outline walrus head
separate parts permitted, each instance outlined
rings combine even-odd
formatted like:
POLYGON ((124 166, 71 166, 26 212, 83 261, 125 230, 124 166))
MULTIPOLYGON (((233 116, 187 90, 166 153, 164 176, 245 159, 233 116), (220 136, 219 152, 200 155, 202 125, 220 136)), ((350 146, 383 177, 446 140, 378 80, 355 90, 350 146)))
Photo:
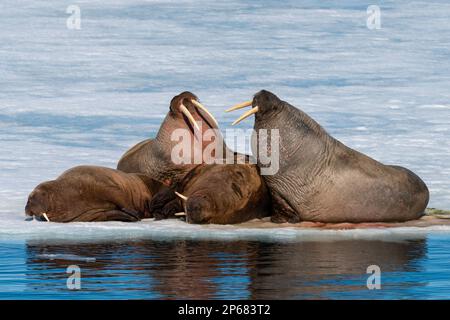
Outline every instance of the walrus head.
POLYGON ((236 105, 226 110, 226 112, 229 112, 251 106, 253 108, 246 112, 236 120, 234 121, 232 125, 235 125, 252 115, 255 114, 255 120, 259 120, 271 118, 275 117, 279 113, 286 108, 285 103, 274 94, 266 90, 262 90, 254 95, 253 99, 236 105))
POLYGON ((25 209, 26 216, 35 219, 39 221, 50 221, 47 212, 51 211, 54 208, 50 208, 52 192, 51 187, 52 183, 53 182, 50 181, 39 184, 33 191, 29 196, 25 209))
POLYGON ((171 101, 169 111, 161 126, 153 143, 154 148, 151 154, 151 159, 147 161, 151 166, 147 165, 149 175, 169 186, 174 181, 181 177, 198 164, 205 162, 203 156, 203 152, 207 149, 208 153, 207 156, 213 159, 227 152, 227 148, 222 135, 218 129, 218 122, 210 112, 199 102, 197 97, 192 93, 186 91, 174 97, 171 101), (179 155, 180 153, 173 150, 179 150, 180 146, 185 146, 186 140, 184 134, 181 140, 176 133, 183 131, 187 133, 190 139, 186 142, 190 145, 187 158, 184 157, 185 150, 183 150, 183 160, 187 160, 182 163, 178 163, 172 159, 173 154, 179 155), (218 148, 222 148, 219 153, 218 148), (200 155, 201 159, 197 156, 200 155))
POLYGON ((93 221, 136 221, 141 220, 137 213, 123 210, 115 210, 115 205, 107 201, 100 199, 95 199, 95 197, 84 199, 80 198, 81 192, 79 189, 66 185, 60 184, 55 180, 42 183, 35 188, 29 196, 25 209, 26 220, 30 220, 34 219, 41 221, 67 223, 65 222, 80 221, 86 222, 93 221))
POLYGON ((189 129, 193 137, 197 134, 202 134, 209 129, 218 129, 218 122, 205 106, 201 104, 196 96, 190 92, 186 91, 172 98, 170 105, 169 112, 166 118, 161 126, 156 139, 165 139, 176 129, 189 129))

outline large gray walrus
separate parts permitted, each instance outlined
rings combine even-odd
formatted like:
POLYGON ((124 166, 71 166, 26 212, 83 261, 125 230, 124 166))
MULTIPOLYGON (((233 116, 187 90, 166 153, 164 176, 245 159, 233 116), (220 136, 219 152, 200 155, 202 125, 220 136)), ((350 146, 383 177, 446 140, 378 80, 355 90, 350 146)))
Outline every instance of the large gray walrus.
POLYGON ((346 146, 329 135, 319 124, 306 114, 270 92, 264 90, 257 93, 252 100, 238 105, 226 111, 231 111, 250 106, 254 107, 234 122, 238 122, 255 113, 254 129, 259 139, 259 129, 278 129, 280 138, 279 153, 279 171, 273 175, 263 176, 271 192, 274 209, 273 222, 294 222, 306 221, 335 223, 342 222, 358 223, 363 222, 399 222, 421 218, 429 200, 429 192, 426 185, 416 174, 405 168, 397 166, 385 165, 365 155, 346 146))

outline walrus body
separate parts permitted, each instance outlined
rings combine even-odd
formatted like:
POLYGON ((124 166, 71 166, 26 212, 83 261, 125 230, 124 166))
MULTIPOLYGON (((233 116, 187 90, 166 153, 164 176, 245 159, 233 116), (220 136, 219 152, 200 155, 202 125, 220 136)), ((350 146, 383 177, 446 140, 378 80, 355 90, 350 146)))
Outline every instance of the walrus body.
POLYGON ((246 116, 255 113, 255 122, 254 127, 256 134, 262 129, 278 129, 280 138, 279 158, 280 168, 276 174, 263 176, 271 192, 275 211, 271 221, 278 222, 296 222, 305 221, 339 223, 337 222, 399 222, 421 218, 429 199, 429 193, 426 185, 420 178, 408 169, 397 166, 385 165, 365 155, 346 146, 332 137, 316 122, 305 113, 280 99, 270 92, 263 90, 255 95, 252 102, 253 112, 248 112, 246 116))
POLYGON ((39 220, 47 219, 53 222, 92 221, 106 221, 110 220, 123 221, 137 221, 141 219, 151 217, 147 206, 152 196, 164 188, 160 183, 142 174, 128 174, 109 168, 93 166, 79 166, 66 171, 55 180, 44 182, 38 185, 29 196, 25 211, 28 216, 33 216, 39 220))
POLYGON ((246 164, 223 165, 214 164, 212 165, 200 165, 190 171, 174 189, 180 196, 176 197, 167 193, 161 198, 155 197, 152 201, 150 207, 151 212, 155 211, 155 217, 162 216, 168 217, 179 211, 185 212, 187 222, 202 224, 208 223, 217 224, 230 224, 239 223, 257 218, 262 218, 271 215, 271 206, 270 195, 263 179, 259 173, 259 169, 256 165, 246 164))
POLYGON ((146 168, 145 161, 141 161, 141 159, 148 156, 148 154, 152 154, 152 146, 154 139, 147 139, 142 141, 131 148, 122 156, 118 163, 117 169, 123 172, 130 173, 142 173, 147 171, 146 168))

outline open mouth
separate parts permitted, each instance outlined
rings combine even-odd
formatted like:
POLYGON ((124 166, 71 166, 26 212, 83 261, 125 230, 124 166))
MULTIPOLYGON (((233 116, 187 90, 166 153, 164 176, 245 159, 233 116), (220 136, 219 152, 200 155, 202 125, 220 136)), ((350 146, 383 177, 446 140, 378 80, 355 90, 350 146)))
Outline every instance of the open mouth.
MULTIPOLYGON (((250 110, 246 112, 233 122, 232 125, 236 125, 237 124, 243 120, 256 113, 259 111, 259 107, 257 105, 250 110)), ((229 112, 252 106, 252 100, 250 100, 236 105, 226 110, 226 112, 229 112)))
POLYGON ((188 100, 193 104, 197 112, 196 113, 198 119, 193 115, 183 103, 181 103, 180 108, 181 113, 185 116, 189 123, 194 136, 201 135, 205 131, 205 127, 200 128, 198 122, 205 123, 209 129, 213 129, 218 128, 218 122, 205 106, 204 106, 199 102, 194 99, 188 100))

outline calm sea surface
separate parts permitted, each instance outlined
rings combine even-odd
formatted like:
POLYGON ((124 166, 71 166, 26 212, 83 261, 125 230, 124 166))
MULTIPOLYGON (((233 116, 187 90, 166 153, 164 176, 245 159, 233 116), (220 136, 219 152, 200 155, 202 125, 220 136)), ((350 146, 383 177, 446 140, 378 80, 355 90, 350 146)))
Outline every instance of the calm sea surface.
POLYGON ((21 243, 2 243, 0 262, 0 299, 182 299, 346 299, 448 299, 450 295, 450 255, 449 251, 450 235, 430 235, 422 239, 388 242, 370 240, 322 242, 293 242, 289 243, 245 241, 161 241, 147 240, 100 243, 77 243, 28 241, 21 243), (367 266, 376 264, 381 268, 381 290, 369 290, 366 285, 368 277, 367 266), (74 265, 79 266, 81 275, 81 288, 77 290, 68 290, 67 279, 72 273, 67 273, 67 268, 74 265))

